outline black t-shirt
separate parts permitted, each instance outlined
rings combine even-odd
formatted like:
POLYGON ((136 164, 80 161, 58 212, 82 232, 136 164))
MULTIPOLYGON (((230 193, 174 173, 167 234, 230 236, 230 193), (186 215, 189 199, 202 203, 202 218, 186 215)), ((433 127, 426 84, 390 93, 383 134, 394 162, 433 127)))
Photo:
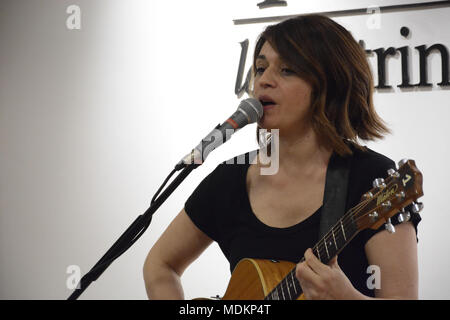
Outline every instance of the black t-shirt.
MULTIPOLYGON (((201 182, 185 203, 185 210, 195 225, 218 244, 230 264, 230 271, 234 270, 237 263, 244 258, 253 258, 270 259, 290 261, 295 263, 299 262, 307 248, 312 248, 319 239, 319 226, 321 217, 322 207, 309 217, 298 224, 285 228, 270 227, 259 220, 253 212, 250 204, 246 187, 246 176, 250 164, 249 153, 247 153, 245 164, 239 164, 236 157, 231 165, 229 160, 221 164, 201 182)), ((353 154, 351 158, 346 205, 346 212, 359 203, 363 194, 372 188, 372 183, 375 178, 386 177, 388 169, 395 168, 394 162, 388 158, 367 148, 363 151, 352 147, 353 154)), ((374 291, 368 288, 367 279, 372 273, 368 269, 368 263, 364 248, 367 241, 375 234, 385 228, 383 226, 376 230, 369 229, 359 232, 337 257, 339 265, 357 290, 368 296, 374 296, 374 291)), ((411 220, 417 232, 417 225, 421 219, 419 215, 411 212, 411 220)), ((397 223, 397 215, 391 219, 393 224, 397 223)))

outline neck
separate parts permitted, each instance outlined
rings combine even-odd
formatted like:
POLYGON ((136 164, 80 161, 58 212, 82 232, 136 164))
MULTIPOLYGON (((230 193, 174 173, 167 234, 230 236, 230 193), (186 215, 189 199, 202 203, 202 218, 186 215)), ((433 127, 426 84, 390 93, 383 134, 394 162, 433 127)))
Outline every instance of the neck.
POLYGON ((279 167, 281 171, 289 172, 289 175, 314 173, 319 168, 326 168, 333 149, 327 147, 320 143, 316 134, 312 128, 309 128, 299 133, 292 134, 288 134, 280 129, 279 134, 279 142, 274 144, 274 152, 278 152, 279 162, 279 167))

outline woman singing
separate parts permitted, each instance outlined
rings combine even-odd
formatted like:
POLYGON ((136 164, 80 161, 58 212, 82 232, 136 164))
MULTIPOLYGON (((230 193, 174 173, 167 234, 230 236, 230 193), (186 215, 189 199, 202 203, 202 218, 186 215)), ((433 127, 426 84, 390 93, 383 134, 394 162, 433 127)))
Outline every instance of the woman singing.
POLYGON ((260 174, 265 165, 247 155, 246 164, 221 164, 201 182, 186 202, 184 207, 149 252, 144 267, 144 276, 148 297, 152 299, 184 299, 180 278, 184 271, 213 241, 217 242, 229 262, 231 272, 242 258, 275 259, 297 263, 296 276, 306 299, 418 299, 417 226, 421 217, 413 212, 409 222, 396 225, 396 233, 390 234, 382 227, 377 230, 363 230, 335 257, 326 265, 310 250, 319 239, 319 230, 323 210, 327 171, 330 165, 344 159, 349 162, 348 184, 345 201, 346 211, 358 204, 363 194, 372 188, 374 178, 387 177, 387 170, 396 166, 392 160, 363 146, 360 142, 381 138, 389 131, 375 112, 373 104, 373 79, 364 51, 345 28, 328 18, 316 14, 296 17, 268 27, 259 37, 254 51, 253 64, 252 96, 260 100, 264 107, 264 114, 258 123, 258 129, 278 129, 279 137, 270 142, 279 159, 278 172, 268 175, 260 174), (376 286, 370 285, 368 266, 376 266, 381 281, 376 286))

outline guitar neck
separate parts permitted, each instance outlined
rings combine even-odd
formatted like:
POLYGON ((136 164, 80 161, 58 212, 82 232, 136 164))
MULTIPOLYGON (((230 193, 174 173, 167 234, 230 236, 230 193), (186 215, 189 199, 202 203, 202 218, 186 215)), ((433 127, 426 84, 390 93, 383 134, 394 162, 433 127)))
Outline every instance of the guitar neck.
MULTIPOLYGON (((399 168, 397 172, 393 169, 388 170, 389 177, 385 179, 377 178, 373 183, 374 187, 363 195, 361 202, 346 213, 328 232, 325 236, 316 243, 312 250, 316 257, 324 264, 328 264, 331 259, 342 251, 347 244, 353 239, 360 230, 371 228, 376 230, 396 213, 400 211, 404 214, 409 214, 408 212, 404 212, 404 208, 423 195, 422 184, 423 179, 421 173, 416 166, 414 160, 409 160, 405 159, 399 162, 399 168)), ((287 275, 265 298, 267 300, 290 300, 297 299, 302 293, 301 287, 296 277, 296 268, 293 268, 287 275)), ((419 203, 414 203, 413 210, 416 213, 420 211, 423 205, 419 203)), ((402 218, 406 222, 410 218, 402 218)), ((391 227, 387 229, 392 231, 391 227)), ((304 262, 304 258, 300 261, 304 262)))
MULTIPOLYGON (((322 263, 326 264, 335 256, 340 253, 349 242, 355 237, 359 230, 354 220, 354 215, 355 207, 346 213, 329 231, 323 238, 318 241, 312 249, 314 254, 322 263)), ((296 268, 293 268, 269 294, 265 298, 265 300, 295 300, 303 293, 299 282, 296 277, 296 268)), ((304 261, 303 257, 300 262, 304 261)))

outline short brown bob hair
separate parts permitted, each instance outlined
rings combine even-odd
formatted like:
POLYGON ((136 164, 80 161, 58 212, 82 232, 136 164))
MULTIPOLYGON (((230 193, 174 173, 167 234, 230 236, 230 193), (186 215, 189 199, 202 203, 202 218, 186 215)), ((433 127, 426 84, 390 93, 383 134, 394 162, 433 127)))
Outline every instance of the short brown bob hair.
POLYGON ((383 135, 390 132, 382 120, 375 111, 373 103, 373 92, 374 88, 372 74, 363 48, 358 44, 349 31, 329 18, 321 15, 302 15, 267 27, 260 35, 256 43, 253 60, 253 77, 256 71, 256 58, 259 54, 263 44, 267 41, 278 54, 281 60, 289 66, 299 76, 310 84, 312 88, 311 103, 311 117, 313 128, 321 141, 342 156, 353 153, 345 141, 351 141, 358 147, 362 148, 357 139, 372 140, 383 138, 383 135))

